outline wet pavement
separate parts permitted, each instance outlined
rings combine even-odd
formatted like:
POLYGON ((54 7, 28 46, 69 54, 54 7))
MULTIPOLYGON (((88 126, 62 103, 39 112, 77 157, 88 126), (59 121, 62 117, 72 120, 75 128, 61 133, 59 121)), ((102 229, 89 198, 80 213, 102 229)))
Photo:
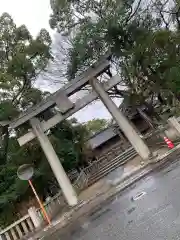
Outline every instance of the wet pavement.
POLYGON ((67 239, 70 240, 117 240, 148 240, 153 239, 158 240, 163 239, 180 239, 180 161, 176 161, 162 169, 159 169, 152 173, 109 201, 104 203, 100 208, 94 210, 88 217, 80 218, 70 227, 54 234, 50 237, 44 239, 63 240, 67 239))

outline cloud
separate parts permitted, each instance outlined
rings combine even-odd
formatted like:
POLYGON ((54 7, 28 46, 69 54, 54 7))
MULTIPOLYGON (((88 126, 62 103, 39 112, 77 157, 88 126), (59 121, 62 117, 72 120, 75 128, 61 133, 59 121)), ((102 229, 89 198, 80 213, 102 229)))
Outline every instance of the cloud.
POLYGON ((25 24, 28 28, 32 35, 36 36, 41 28, 46 28, 53 36, 53 32, 50 28, 49 23, 49 16, 51 12, 50 4, 50 0, 29 0, 31 1, 23 0, 1 0, 0 14, 4 13, 2 12, 7 12, 12 16, 14 20, 17 25, 25 24))

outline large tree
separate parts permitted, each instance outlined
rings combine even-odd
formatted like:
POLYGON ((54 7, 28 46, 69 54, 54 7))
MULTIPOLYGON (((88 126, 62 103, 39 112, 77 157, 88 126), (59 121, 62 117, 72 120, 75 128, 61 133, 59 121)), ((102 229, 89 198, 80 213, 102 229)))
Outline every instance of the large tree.
POLYGON ((51 27, 56 29, 63 34, 68 34, 71 39, 72 46, 69 49, 69 62, 67 70, 67 77, 72 80, 76 74, 82 71, 109 49, 111 49, 112 55, 112 60, 122 80, 121 85, 126 86, 126 94, 118 87, 113 90, 112 95, 120 96, 124 98, 129 104, 138 108, 142 103, 146 104, 150 112, 156 116, 152 107, 157 98, 162 107, 160 110, 164 110, 164 105, 178 105, 176 100, 179 95, 179 46, 179 27, 180 19, 179 2, 167 0, 161 1, 98 1, 94 0, 80 1, 61 1, 55 0, 51 2, 53 13, 50 20, 51 27), (63 16, 62 12, 66 13, 63 16))
MULTIPOLYGON (((36 81, 40 73, 44 71, 47 65, 52 58, 51 53, 51 39, 48 32, 43 28, 36 37, 32 37, 25 25, 17 27, 10 15, 4 12, 0 18, 0 89, 1 93, 0 98, 0 119, 1 131, 0 154, 0 220, 1 226, 10 223, 18 217, 18 210, 22 201, 24 204, 30 200, 33 195, 27 183, 22 181, 17 178, 17 169, 21 164, 28 163, 33 164, 35 171, 34 181, 37 189, 41 197, 45 197, 49 194, 54 194, 59 188, 54 176, 38 142, 35 140, 22 147, 18 146, 17 137, 27 131, 29 125, 24 125, 15 132, 11 130, 6 126, 4 128, 4 122, 8 122, 21 113, 45 98, 49 93, 43 92, 35 87, 36 81)), ((71 122, 65 121, 52 129, 49 137, 54 145, 58 155, 67 172, 72 168, 78 168, 78 165, 85 165, 85 157, 84 152, 85 148, 83 139, 85 135, 86 130, 82 125, 73 126, 71 122)), ((49 111, 47 115, 49 116, 49 111)))
MULTIPOLYGON (((115 36, 118 32, 117 40, 119 36, 123 39, 124 36, 120 36, 125 34, 125 29, 123 29, 124 25, 128 23, 130 19, 133 19, 134 15, 139 9, 141 2, 141 0, 138 3, 135 9, 133 9, 133 1, 108 1, 110 0, 102 1, 93 0, 79 1, 66 1, 52 0, 51 4, 53 12, 50 19, 50 24, 52 28, 56 28, 61 34, 65 34, 70 36, 72 40, 72 47, 69 52, 70 58, 68 73, 69 78, 70 76, 72 79, 77 72, 81 71, 96 59, 102 54, 106 52, 112 45, 115 39, 109 42, 108 37, 111 38, 112 31, 116 31, 114 34, 115 36)), ((119 42, 122 42, 121 38, 119 42)))
MULTIPOLYGON (((46 93, 42 92, 34 86, 36 80, 40 72, 43 71, 51 57, 50 51, 51 39, 48 32, 44 29, 40 30, 40 31, 36 38, 32 37, 25 25, 17 27, 10 15, 5 13, 0 16, 0 89, 1 93, 0 98, 0 121, 3 126, 3 121, 7 122, 18 115, 21 112, 40 101, 45 97, 46 93)), ((1 183, 0 188, 0 220, 4 222, 9 221, 14 214, 15 210, 15 202, 19 201, 20 196, 24 196, 24 194, 27 189, 27 184, 19 181, 16 176, 17 167, 24 162, 33 162, 35 157, 38 158, 38 154, 34 155, 29 149, 31 145, 20 149, 15 138, 19 133, 19 130, 15 133, 9 130, 7 126, 1 128, 0 157, 0 179, 1 183)))
MULTIPOLYGON (((9 14, 5 13, 0 17, 0 87, 1 91, 0 102, 0 121, 5 121, 10 120, 14 117, 18 115, 21 111, 26 109, 39 101, 43 98, 43 94, 37 89, 34 86, 35 81, 39 74, 46 66, 51 56, 50 51, 51 39, 47 31, 44 29, 41 30, 36 38, 33 38, 28 30, 24 25, 17 27, 9 14)), ((8 142, 8 137, 9 133, 7 128, 2 130, 4 143, 2 147, 3 148, 2 152, 3 152, 2 158, 6 159, 4 158, 7 152, 8 142)))

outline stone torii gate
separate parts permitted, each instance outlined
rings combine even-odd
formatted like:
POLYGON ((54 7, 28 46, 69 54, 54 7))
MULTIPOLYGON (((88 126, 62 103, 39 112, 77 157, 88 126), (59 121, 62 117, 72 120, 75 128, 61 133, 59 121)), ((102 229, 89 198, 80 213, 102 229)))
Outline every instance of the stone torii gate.
POLYGON ((32 128, 24 135, 19 138, 18 141, 21 146, 27 143, 33 139, 37 138, 44 152, 61 189, 69 205, 76 205, 78 201, 76 193, 62 166, 60 161, 54 149, 45 132, 46 131, 84 107, 99 97, 109 111, 136 151, 143 159, 147 159, 149 157, 150 153, 149 149, 129 122, 124 115, 123 115, 109 96, 106 91, 117 85, 120 81, 120 77, 117 75, 111 77, 109 81, 103 84, 98 81, 97 77, 108 71, 110 67, 110 55, 105 55, 81 75, 77 77, 46 99, 19 116, 19 117, 8 124, 11 129, 15 129, 28 122, 32 128), (91 85, 93 90, 87 95, 73 103, 69 98, 72 95, 78 91, 87 84, 91 85), (37 118, 40 114, 55 106, 57 106, 60 112, 55 115, 46 121, 41 121, 37 118))

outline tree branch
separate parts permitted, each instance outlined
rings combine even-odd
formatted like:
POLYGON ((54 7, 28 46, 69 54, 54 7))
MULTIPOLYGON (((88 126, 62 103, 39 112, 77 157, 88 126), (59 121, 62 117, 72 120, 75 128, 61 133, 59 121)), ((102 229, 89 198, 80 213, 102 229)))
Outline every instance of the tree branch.
POLYGON ((139 0, 139 1, 136 8, 132 14, 132 12, 133 10, 131 5, 131 10, 129 16, 126 21, 126 24, 135 16, 140 7, 142 0, 139 0))
POLYGON ((180 18, 179 20, 180 7, 179 7, 175 15, 176 16, 176 20, 178 25, 178 29, 180 29, 180 18))
POLYGON ((13 102, 15 106, 16 105, 18 104, 19 100, 20 99, 18 99, 20 95, 22 95, 24 91, 28 84, 27 76, 25 75, 22 77, 24 78, 23 85, 21 89, 19 91, 14 97, 12 100, 12 104, 13 102), (15 101, 17 101, 16 104, 15 103, 15 101))

